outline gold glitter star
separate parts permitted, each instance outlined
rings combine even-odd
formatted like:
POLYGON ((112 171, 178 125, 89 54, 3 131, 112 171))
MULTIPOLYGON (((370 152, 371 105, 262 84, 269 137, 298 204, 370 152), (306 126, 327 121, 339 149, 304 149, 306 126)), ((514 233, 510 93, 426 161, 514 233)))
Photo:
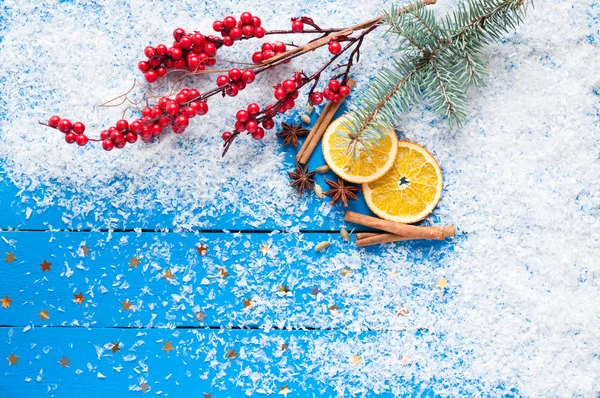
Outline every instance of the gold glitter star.
POLYGON ((285 386, 280 386, 280 390, 278 394, 282 395, 287 398, 287 395, 293 391, 289 389, 288 385, 283 385, 285 386))
POLYGON ((14 254, 14 251, 10 253, 5 252, 5 257, 4 261, 7 262, 12 265, 13 262, 17 260, 17 259, 14 254))
POLYGON ((331 306, 327 309, 331 312, 334 313, 338 311, 339 311, 340 307, 334 304, 334 305, 331 306))
POLYGON ((11 353, 9 357, 5 358, 8 360, 9 364, 9 366, 15 365, 19 365, 18 364, 17 362, 20 357, 19 356, 15 356, 14 353, 11 353))
POLYGON ((70 360, 71 359, 67 358, 63 355, 62 359, 57 361, 57 362, 61 364, 61 369, 67 367, 67 368, 71 367, 69 365, 70 360))
POLYGON ((444 290, 448 285, 446 278, 440 278, 442 279, 438 279, 437 282, 436 286, 440 288, 442 290, 444 290))
POLYGON ((164 273, 163 278, 167 280, 172 279, 174 279, 174 276, 171 270, 166 270, 164 273))
POLYGON ((278 295, 282 296, 282 297, 287 295, 290 291, 287 286, 288 285, 278 286, 278 295))
POLYGON ((133 306, 133 302, 132 304, 127 298, 126 301, 122 302, 121 303, 122 307, 121 310, 131 311, 131 307, 133 306))
POLYGON ((233 347, 231 350, 227 352, 227 359, 230 359, 235 360, 238 355, 238 354, 233 347))
POLYGON ((265 256, 270 253, 271 248, 270 250, 270 245, 266 243, 262 243, 259 250, 261 252, 263 256, 265 256))
POLYGON ((49 310, 47 310, 41 309, 41 312, 38 314, 36 315, 40 317, 41 321, 47 320, 51 319, 50 318, 48 314, 49 314, 49 310))
POLYGON ((350 358, 351 365, 352 364, 356 366, 360 364, 360 360, 361 360, 360 356, 356 355, 352 355, 350 358))
POLYGON ((129 258, 129 267, 132 267, 137 268, 140 263, 139 258, 138 260, 137 256, 133 256, 135 257, 129 258))
POLYGON ((200 310, 201 311, 196 312, 195 315, 197 321, 203 322, 207 315, 200 310))
POLYGON ((120 342, 114 343, 115 342, 111 342, 112 346, 111 347, 111 351, 113 354, 120 351, 120 342))
POLYGON ((252 299, 253 298, 248 298, 248 299, 243 301, 244 309, 247 308, 252 307, 253 304, 252 299))
POLYGON ((9 299, 8 295, 7 297, 6 295, 4 298, 0 300, 1 304, 2 304, 2 308, 10 308, 10 305, 13 300, 9 299))
POLYGON ((213 398, 212 395, 212 393, 203 393, 203 398, 213 398))
POLYGON ((165 342, 167 341, 163 342, 163 347, 161 349, 167 352, 167 354, 170 354, 170 351, 174 350, 172 342, 165 342))
POLYGON ((218 273, 221 278, 224 279, 229 275, 229 273, 226 269, 225 267, 219 267, 218 269, 218 273))
POLYGON ((208 246, 204 244, 200 243, 196 248, 196 250, 200 256, 204 256, 206 255, 208 250, 208 246))
POLYGON ((403 317, 404 317, 410 312, 407 308, 403 307, 401 307, 398 311, 398 315, 399 315, 403 317))
POLYGON ((83 254, 83 255, 87 257, 89 254, 90 250, 85 244, 79 248, 82 250, 83 254))
POLYGON ((51 267, 52 263, 47 261, 48 260, 44 259, 43 263, 39 264, 42 270, 42 272, 51 271, 51 267))
POLYGON ((289 350, 289 346, 288 343, 282 343, 280 347, 280 350, 283 351, 287 351, 289 350))
POLYGON ((76 304, 82 305, 83 301, 87 300, 86 299, 83 295, 81 291, 79 294, 74 294, 74 300, 76 304))
POLYGON ((139 387, 145 394, 150 386, 144 381, 143 381, 139 384, 139 387))
POLYGON ((350 267, 345 267, 340 273, 342 276, 347 277, 351 276, 353 273, 352 269, 348 268, 350 267))

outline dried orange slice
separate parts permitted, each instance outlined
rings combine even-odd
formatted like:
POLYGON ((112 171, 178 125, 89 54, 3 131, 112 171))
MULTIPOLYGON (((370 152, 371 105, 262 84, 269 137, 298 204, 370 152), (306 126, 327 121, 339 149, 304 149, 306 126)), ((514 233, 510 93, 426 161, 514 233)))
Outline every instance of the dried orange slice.
POLYGON ((399 141, 397 154, 394 165, 386 174, 376 181, 363 184, 363 192, 368 207, 378 216, 387 220, 409 224, 417 222, 423 219, 432 212, 441 198, 443 187, 442 173, 439 165, 430 153, 420 145, 407 141, 399 141))

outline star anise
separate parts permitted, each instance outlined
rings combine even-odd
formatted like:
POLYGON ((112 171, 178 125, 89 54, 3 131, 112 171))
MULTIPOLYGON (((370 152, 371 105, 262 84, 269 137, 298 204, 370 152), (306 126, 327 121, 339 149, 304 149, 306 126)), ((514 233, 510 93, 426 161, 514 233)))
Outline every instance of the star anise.
POLYGON ((303 193, 305 189, 308 190, 314 190, 314 185, 315 181, 313 178, 316 172, 308 172, 308 165, 303 169, 300 163, 296 163, 296 167, 295 172, 288 172, 289 178, 292 179, 291 187, 295 187, 298 191, 299 195, 303 193))
POLYGON ((344 185, 344 180, 338 177, 338 182, 336 183, 325 178, 326 183, 331 189, 323 193, 325 195, 332 198, 331 205, 335 204, 337 201, 341 201, 346 208, 348 205, 348 200, 358 200, 356 193, 360 191, 359 187, 352 186, 348 186, 344 185))
POLYGON ((304 137, 308 135, 309 130, 302 128, 300 123, 288 125, 287 123, 283 122, 281 125, 281 132, 277 133, 277 137, 284 139, 283 144, 285 146, 292 144, 296 149, 298 146, 298 137, 304 137))

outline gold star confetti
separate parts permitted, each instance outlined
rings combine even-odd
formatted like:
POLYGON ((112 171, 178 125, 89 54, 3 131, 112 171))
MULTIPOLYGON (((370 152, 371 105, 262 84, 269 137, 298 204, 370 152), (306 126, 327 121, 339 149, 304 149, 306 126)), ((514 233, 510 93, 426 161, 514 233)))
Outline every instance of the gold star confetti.
POLYGON ((9 364, 9 366, 15 365, 19 365, 18 364, 17 362, 20 357, 19 356, 15 356, 14 353, 11 353, 9 357, 5 358, 8 360, 9 364))
POLYGON ((205 256, 206 255, 208 250, 208 246, 207 245, 200 243, 196 248, 197 253, 201 256, 205 256))
POLYGON ((252 302, 252 298, 248 298, 248 299, 243 301, 244 309, 247 308, 248 308, 252 307, 253 303, 252 302))
POLYGON ((167 354, 170 354, 170 351, 174 350, 174 348, 172 342, 165 342, 167 341, 163 342, 163 347, 161 349, 167 352, 167 354))
POLYGON ((398 311, 398 315, 399 315, 403 317, 404 317, 410 312, 407 308, 403 307, 401 307, 398 311))
POLYGON ((6 253, 5 251, 5 257, 4 261, 7 262, 12 265, 13 262, 17 260, 17 259, 14 254, 14 251, 10 253, 6 253))
POLYGON ((74 300, 76 304, 82 305, 83 301, 87 300, 86 299, 83 295, 81 291, 79 294, 74 294, 74 300))
POLYGON ((41 309, 41 312, 38 314, 36 315, 40 317, 41 321, 47 320, 51 319, 50 318, 48 314, 49 314, 49 310, 47 310, 41 309))
POLYGON ((288 385, 283 385, 285 386, 280 386, 280 390, 278 394, 282 395, 287 398, 287 395, 293 391, 289 389, 288 385))
POLYGON ((315 288, 311 288, 311 292, 310 294, 316 297, 317 296, 321 293, 320 289, 317 287, 313 287, 315 288))
POLYGON ((195 313, 195 317, 197 321, 203 322, 207 315, 200 310, 201 311, 199 311, 195 313))
POLYGON ((140 263, 139 258, 138 260, 137 256, 133 256, 135 257, 129 258, 129 267, 132 267, 137 268, 140 263))
POLYGON ((345 267, 340 273, 342 276, 347 277, 351 276, 353 273, 352 269, 348 268, 350 267, 345 267))
POLYGON ((219 267, 218 269, 218 273, 221 278, 224 279, 229 275, 229 273, 226 269, 225 267, 219 267))
POLYGON ((203 398, 213 398, 212 395, 212 393, 203 393, 203 398))
POLYGON ((270 249, 270 245, 266 243, 262 243, 259 250, 262 255, 265 256, 270 253, 271 247, 270 249))
POLYGON ((172 279, 174 279, 174 276, 171 270, 166 270, 164 273, 163 278, 167 280, 172 279))
POLYGON ((144 381, 142 381, 139 385, 140 390, 142 390, 145 394, 150 386, 144 381))
POLYGON ((47 261, 48 260, 44 259, 43 263, 39 264, 42 270, 42 272, 51 271, 51 267, 52 263, 47 261))
POLYGON ((278 286, 278 295, 282 296, 282 297, 287 295, 290 291, 287 286, 288 285, 278 286))
POLYGON ((235 360, 238 355, 238 354, 233 347, 231 350, 227 352, 227 359, 235 360))
POLYGON ((400 361, 401 365, 406 366, 411 362, 409 357, 405 356, 407 355, 402 355, 402 356, 400 361))
POLYGON ((130 300, 126 299, 126 301, 122 302, 121 303, 122 307, 121 310, 131 311, 131 308, 133 305, 134 304, 128 301, 130 300))
POLYGON ((288 343, 282 343, 280 347, 280 350, 283 351, 287 351, 289 350, 289 346, 288 343))
POLYGON ((71 359, 67 358, 63 355, 62 359, 57 361, 57 362, 61 364, 61 369, 67 367, 67 368, 71 367, 69 365, 70 360, 71 359))
POLYGON ((360 364, 360 360, 361 360, 360 356, 356 355, 352 355, 350 358, 350 363, 356 366, 360 364))
POLYGON ((339 311, 340 307, 334 304, 335 305, 331 305, 328 309, 330 312, 334 313, 338 311, 339 311))
POLYGON ((84 245, 80 247, 81 251, 82 251, 83 255, 87 257, 89 254, 90 250, 84 243, 84 245))
POLYGON ((437 282, 436 286, 440 288, 442 290, 444 290, 448 285, 446 278, 440 278, 442 279, 438 279, 437 282))
POLYGON ((8 295, 7 297, 6 295, 4 298, 0 300, 1 304, 2 304, 2 308, 10 308, 10 305, 13 300, 9 299, 8 295))
POLYGON ((111 347, 111 351, 113 354, 120 351, 120 342, 114 343, 115 342, 111 342, 112 346, 111 347))

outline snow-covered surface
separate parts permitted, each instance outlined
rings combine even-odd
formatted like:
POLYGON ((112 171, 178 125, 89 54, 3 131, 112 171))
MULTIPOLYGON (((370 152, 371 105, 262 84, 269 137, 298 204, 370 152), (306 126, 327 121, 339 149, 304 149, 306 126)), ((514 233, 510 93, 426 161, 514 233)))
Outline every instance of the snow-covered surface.
MULTIPOLYGON (((424 326, 438 336, 418 339, 413 334, 381 333, 361 349, 363 356, 389 358, 384 362, 373 361, 350 371, 346 354, 358 351, 351 339, 343 342, 315 341, 307 368, 325 382, 342 383, 345 376, 357 392, 386 385, 398 393, 406 387, 398 384, 401 374, 432 385, 444 396, 500 389, 530 396, 597 396, 600 392, 600 150, 599 5, 588 1, 555 1, 537 2, 526 22, 514 35, 486 50, 490 74, 489 87, 471 94, 473 111, 467 125, 453 131, 420 108, 405 117, 399 127, 406 137, 427 147, 437 157, 445 172, 445 193, 435 216, 469 234, 443 253, 406 253, 401 246, 390 245, 375 256, 351 250, 327 263, 361 267, 366 274, 336 287, 358 310, 341 314, 354 330, 394 326, 386 323, 385 302, 401 303, 412 310, 408 330, 424 326), (391 267, 397 270, 405 285, 446 277, 450 288, 442 303, 435 293, 405 295, 404 289, 382 288, 391 267), (420 367, 403 366, 401 356, 407 353, 420 367)), ((261 219, 289 208, 303 208, 303 200, 290 195, 279 146, 271 133, 261 144, 248 139, 238 140, 225 160, 220 159, 220 132, 232 124, 234 111, 251 98, 267 102, 272 90, 259 90, 277 79, 266 75, 236 100, 212 101, 210 115, 197 120, 184 136, 167 135, 158 143, 136 145, 106 154, 96 147, 82 149, 64 143, 61 135, 35 125, 54 113, 86 122, 90 131, 118 119, 121 111, 94 106, 130 88, 143 45, 167 41, 176 26, 208 31, 212 19, 249 10, 261 16, 267 28, 284 28, 290 15, 312 15, 325 25, 349 24, 376 14, 386 1, 363 1, 358 11, 355 1, 345 0, 295 3, 267 0, 250 4, 188 1, 168 2, 114 1, 105 4, 7 1, 3 3, 0 53, 1 115, 0 156, 6 176, 20 189, 44 190, 43 203, 27 203, 35 210, 47 205, 60 206, 70 218, 94 210, 101 218, 104 210, 115 206, 125 213, 159 204, 178 208, 183 215, 176 227, 203 226, 197 210, 202 208, 216 217, 225 216, 232 205, 239 206, 240 216, 261 219), (74 191, 75 199, 64 200, 74 191)), ((388 55, 385 41, 370 39, 355 74, 361 87, 388 55)), ((227 52, 227 58, 242 59, 244 46, 227 52)), ((457 3, 443 0, 435 7, 442 13, 457 3)), ((209 86, 205 79, 196 79, 198 87, 209 86)), ((285 217, 274 221, 285 228, 285 217)))

